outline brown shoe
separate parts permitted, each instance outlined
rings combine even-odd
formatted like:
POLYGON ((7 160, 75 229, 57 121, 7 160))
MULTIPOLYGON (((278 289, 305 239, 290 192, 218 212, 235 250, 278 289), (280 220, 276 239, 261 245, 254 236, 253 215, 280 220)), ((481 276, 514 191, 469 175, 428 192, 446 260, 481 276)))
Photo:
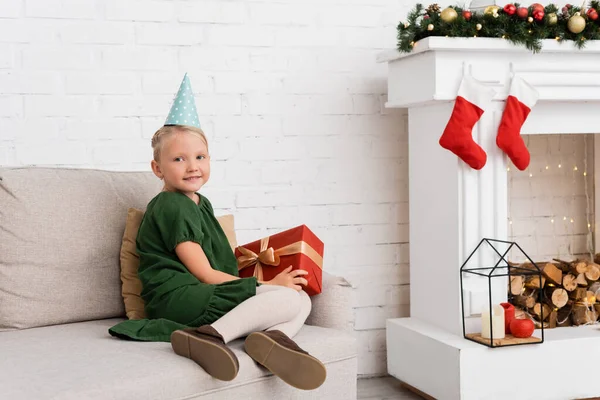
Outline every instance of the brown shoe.
POLYGON ((198 328, 189 328, 175 331, 171 335, 171 344, 175 353, 181 356, 191 359, 201 366, 207 373, 217 379, 225 381, 231 381, 237 376, 239 368, 239 363, 237 358, 233 352, 227 347, 221 335, 211 325, 204 325, 198 328))
POLYGON ((308 390, 315 389, 322 385, 326 378, 326 368, 320 361, 302 349, 292 340, 282 332, 277 330, 271 331, 253 332, 245 339, 245 350, 254 360, 268 369, 274 374, 290 385, 299 389, 308 390))

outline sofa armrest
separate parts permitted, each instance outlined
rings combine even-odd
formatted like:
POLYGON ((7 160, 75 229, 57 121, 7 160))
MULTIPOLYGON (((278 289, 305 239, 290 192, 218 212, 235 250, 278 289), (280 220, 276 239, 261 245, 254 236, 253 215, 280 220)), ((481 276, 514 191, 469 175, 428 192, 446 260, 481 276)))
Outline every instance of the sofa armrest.
POLYGON ((354 327, 353 297, 354 292, 350 284, 344 278, 328 274, 323 270, 322 277, 322 293, 312 297, 312 310, 305 324, 348 331, 353 331, 354 327))

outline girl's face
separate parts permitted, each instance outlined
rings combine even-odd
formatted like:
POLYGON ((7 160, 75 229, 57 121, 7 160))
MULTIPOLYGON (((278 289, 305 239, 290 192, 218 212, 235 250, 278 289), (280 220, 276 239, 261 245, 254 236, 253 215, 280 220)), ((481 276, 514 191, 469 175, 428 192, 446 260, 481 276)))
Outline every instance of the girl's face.
POLYGON ((210 176, 210 160, 207 147, 204 141, 199 137, 187 132, 178 132, 167 137, 162 145, 159 162, 152 160, 152 169, 156 176, 164 180, 165 184, 165 190, 170 191, 177 191, 182 193, 194 200, 194 193, 198 191, 208 180, 210 176))

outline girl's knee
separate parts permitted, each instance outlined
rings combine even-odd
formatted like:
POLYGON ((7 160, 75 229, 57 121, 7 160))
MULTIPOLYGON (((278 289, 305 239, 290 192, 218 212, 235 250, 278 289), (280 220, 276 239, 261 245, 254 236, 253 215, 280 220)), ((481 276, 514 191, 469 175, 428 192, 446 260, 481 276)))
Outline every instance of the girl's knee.
POLYGON ((303 302, 300 296, 300 292, 290 288, 284 287, 283 289, 277 292, 280 296, 281 305, 289 308, 291 313, 295 315, 299 312, 302 307, 303 302))

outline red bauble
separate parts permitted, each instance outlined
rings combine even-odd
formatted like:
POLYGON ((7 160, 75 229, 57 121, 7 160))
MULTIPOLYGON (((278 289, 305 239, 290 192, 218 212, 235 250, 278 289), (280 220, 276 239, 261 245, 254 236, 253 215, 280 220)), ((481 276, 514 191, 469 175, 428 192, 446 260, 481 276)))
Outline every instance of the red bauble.
POLYGON ((593 21, 597 20, 599 15, 598 16, 598 12, 593 8, 589 8, 591 9, 588 9, 586 15, 587 13, 588 18, 593 21))
POLYGON ((471 19, 472 15, 471 11, 466 10, 465 9, 462 13, 463 18, 468 21, 471 19))
POLYGON ((423 19, 428 19, 431 17, 429 15, 425 14, 423 17, 423 19))
POLYGON ((567 4, 563 7, 566 7, 568 9, 572 8, 572 5, 571 4, 567 4))
POLYGON ((544 6, 539 3, 534 3, 531 5, 532 11, 538 10, 538 9, 543 11, 544 10, 545 10, 544 6))
POLYGON ((542 21, 544 17, 545 14, 543 10, 535 9, 532 13, 533 18, 537 21, 542 21))
POLYGON ((515 5, 509 3, 504 6, 503 10, 506 14, 510 15, 514 15, 516 13, 517 9, 515 5))
POLYGON ((529 14, 529 13, 528 9, 524 7, 521 7, 517 9, 517 16, 523 19, 527 18, 529 14))
POLYGON ((511 321, 510 326, 511 333, 514 337, 519 338, 527 338, 532 336, 535 327, 533 321, 526 319, 515 319, 511 321))

